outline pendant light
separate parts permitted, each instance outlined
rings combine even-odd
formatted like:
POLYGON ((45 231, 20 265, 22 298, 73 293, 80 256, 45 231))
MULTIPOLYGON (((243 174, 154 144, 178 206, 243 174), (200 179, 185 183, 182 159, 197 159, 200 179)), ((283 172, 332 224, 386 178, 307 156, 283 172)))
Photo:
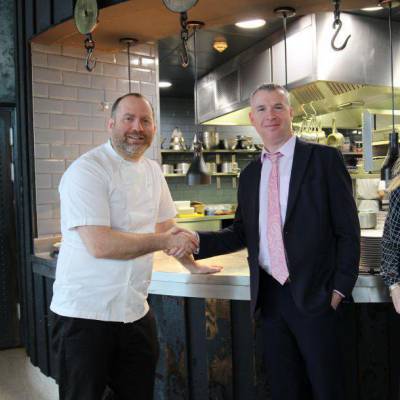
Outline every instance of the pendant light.
POLYGON ((126 45, 127 49, 128 70, 128 81, 129 93, 131 93, 131 71, 130 52, 130 47, 136 45, 138 41, 137 39, 133 38, 125 37, 127 38, 121 38, 119 42, 125 45, 126 45))
POLYGON ((381 168, 381 181, 383 181, 385 187, 387 187, 389 182, 392 178, 392 169, 399 155, 398 137, 398 133, 395 126, 395 107, 394 84, 394 71, 393 52, 392 29, 392 10, 393 6, 392 1, 382 0, 379 4, 384 7, 388 7, 388 18, 389 38, 390 56, 391 78, 391 86, 392 108, 392 131, 389 135, 389 144, 388 151, 381 168))
POLYGON ((211 184, 211 177, 207 169, 202 153, 202 143, 199 139, 198 130, 198 115, 197 108, 198 104, 197 89, 197 81, 198 75, 196 37, 197 30, 204 26, 203 22, 192 21, 187 23, 193 31, 193 40, 194 62, 194 73, 195 77, 194 82, 194 106, 195 126, 196 132, 193 141, 193 149, 194 155, 186 175, 186 181, 189 186, 211 184))
POLYGON ((284 54, 285 76, 285 88, 287 89, 288 78, 287 75, 287 39, 286 34, 287 36, 287 19, 292 17, 295 16, 296 12, 294 8, 290 7, 279 7, 274 10, 275 14, 280 15, 278 16, 282 17, 283 23, 284 45, 284 54))

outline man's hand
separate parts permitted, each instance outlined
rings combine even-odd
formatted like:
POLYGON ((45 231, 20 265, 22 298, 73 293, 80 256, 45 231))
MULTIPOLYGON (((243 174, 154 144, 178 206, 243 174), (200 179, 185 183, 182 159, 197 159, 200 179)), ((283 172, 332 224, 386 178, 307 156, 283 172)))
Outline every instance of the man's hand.
POLYGON ((391 290, 391 295, 394 307, 397 313, 400 314, 400 286, 398 286, 391 290))
POLYGON ((166 232, 168 235, 167 247, 165 251, 169 255, 176 256, 174 257, 180 258, 193 253, 198 247, 198 241, 196 235, 184 229, 174 226, 166 232))
POLYGON ((335 311, 342 300, 344 298, 338 293, 334 291, 333 290, 331 301, 331 306, 335 311))
POLYGON ((192 273, 190 274, 212 274, 220 272, 223 268, 224 267, 211 265, 210 266, 206 265, 201 265, 199 264, 194 260, 192 255, 186 255, 178 259, 178 261, 187 269, 192 273))

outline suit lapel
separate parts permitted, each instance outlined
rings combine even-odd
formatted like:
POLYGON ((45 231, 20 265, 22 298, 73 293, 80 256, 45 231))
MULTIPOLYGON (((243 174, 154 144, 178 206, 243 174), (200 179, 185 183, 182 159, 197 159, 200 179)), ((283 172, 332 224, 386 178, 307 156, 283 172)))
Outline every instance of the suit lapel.
POLYGON ((297 138, 295 146, 293 162, 289 187, 288 202, 286 214, 285 223, 290 219, 290 215, 293 210, 301 184, 304 175, 311 153, 312 146, 311 146, 297 138))
MULTIPOLYGON (((260 182, 262 165, 260 157, 254 164, 253 167, 254 169, 252 173, 248 174, 249 178, 248 185, 245 186, 248 188, 247 198, 248 202, 246 205, 249 211, 250 221, 247 221, 251 224, 255 237, 259 238, 259 198, 260 182)), ((258 247, 258 241, 257 243, 257 249, 258 247)))
POLYGON ((254 222, 257 227, 257 232, 258 234, 259 214, 259 194, 260 186, 261 172, 262 166, 261 159, 258 159, 255 164, 254 168, 256 173, 250 174, 252 180, 249 187, 254 189, 249 191, 249 195, 251 206, 254 211, 253 216, 255 220, 254 222))

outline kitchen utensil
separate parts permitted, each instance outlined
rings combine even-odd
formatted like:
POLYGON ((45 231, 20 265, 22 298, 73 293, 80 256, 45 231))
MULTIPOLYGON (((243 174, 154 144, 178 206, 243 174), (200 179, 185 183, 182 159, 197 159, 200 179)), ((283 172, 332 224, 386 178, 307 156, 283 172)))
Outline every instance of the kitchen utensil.
POLYGON ((232 150, 236 149, 237 145, 237 141, 238 142, 236 137, 232 137, 234 138, 229 138, 225 139, 227 142, 227 149, 232 150))
POLYGON ((230 172, 235 173, 239 172, 239 167, 237 162, 233 162, 231 163, 232 167, 231 169, 232 171, 230 172))
POLYGON ((224 173, 232 173, 232 163, 230 162, 223 162, 221 168, 221 172, 224 173))
POLYGON ((180 163, 179 162, 176 166, 175 172, 181 174, 186 174, 189 169, 190 165, 190 163, 184 162, 180 163))
POLYGON ((377 213, 372 211, 363 211, 358 213, 358 216, 360 224, 361 229, 373 229, 376 227, 377 221, 377 213))
POLYGON ((171 164, 162 164, 162 170, 164 175, 168 174, 172 174, 174 171, 174 166, 171 164))
POLYGON ((344 137, 341 133, 337 131, 336 126, 336 119, 332 119, 332 132, 327 138, 327 145, 338 148, 342 146, 344 142, 344 137))
POLYGON ((238 135, 237 138, 237 144, 236 148, 239 149, 244 149, 242 150, 251 149, 253 146, 253 141, 251 137, 244 136, 242 135, 238 135))
POLYGON ((219 149, 228 149, 229 147, 228 140, 226 139, 220 139, 219 142, 219 146, 218 144, 219 149))
POLYGON ((211 175, 211 173, 216 173, 217 171, 217 164, 214 162, 206 162, 206 166, 208 171, 211 175))
POLYGON ((213 149, 218 147, 219 141, 219 136, 218 132, 212 131, 205 131, 202 133, 202 137, 203 147, 208 150, 213 149))
POLYGON ((186 149, 182 132, 178 127, 175 127, 172 132, 171 137, 169 148, 177 151, 184 150, 186 149))

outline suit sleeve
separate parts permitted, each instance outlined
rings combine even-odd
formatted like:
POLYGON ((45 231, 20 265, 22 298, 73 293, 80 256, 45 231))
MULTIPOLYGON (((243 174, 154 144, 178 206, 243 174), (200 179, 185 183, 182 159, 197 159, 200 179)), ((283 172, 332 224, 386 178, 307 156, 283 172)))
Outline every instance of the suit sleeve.
POLYGON ((198 232, 200 241, 199 253, 194 258, 199 259, 206 258, 238 251, 246 247, 246 239, 243 222, 241 208, 241 189, 239 184, 238 195, 238 205, 233 224, 226 228, 216 232, 198 232))
POLYGON ((351 179, 345 167, 343 159, 341 155, 338 151, 331 151, 330 167, 328 173, 328 184, 331 218, 332 224, 337 246, 336 270, 334 277, 333 288, 346 296, 350 296, 358 276, 360 253, 360 229, 356 205, 353 196, 351 179))

